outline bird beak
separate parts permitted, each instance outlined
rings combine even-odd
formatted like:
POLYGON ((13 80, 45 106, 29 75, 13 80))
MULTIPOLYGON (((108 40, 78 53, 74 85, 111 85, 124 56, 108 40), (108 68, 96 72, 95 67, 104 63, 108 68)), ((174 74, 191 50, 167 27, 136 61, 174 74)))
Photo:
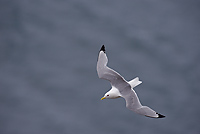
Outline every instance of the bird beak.
POLYGON ((101 100, 106 99, 106 97, 102 97, 101 100))

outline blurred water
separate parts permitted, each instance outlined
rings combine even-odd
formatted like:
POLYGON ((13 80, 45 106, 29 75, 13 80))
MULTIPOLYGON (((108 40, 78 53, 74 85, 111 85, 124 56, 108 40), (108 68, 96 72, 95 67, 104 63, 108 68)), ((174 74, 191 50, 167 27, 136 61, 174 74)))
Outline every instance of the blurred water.
POLYGON ((0 133, 3 134, 69 134, 73 133, 90 134, 114 133, 117 134, 125 133, 152 134, 158 133, 167 134, 171 133, 192 134, 197 134, 200 132, 199 125, 199 116, 200 109, 199 105, 200 97, 199 85, 200 73, 199 53, 200 31, 200 27, 199 10, 200 2, 193 0, 189 1, 185 0, 177 1, 134 0, 122 1, 118 0, 114 1, 94 1, 86 0, 64 1, 60 0, 56 1, 52 0, 0 0, 0 133), (128 80, 138 76, 144 83, 135 89, 142 103, 167 116, 165 119, 156 120, 141 116, 134 113, 125 108, 125 101, 122 99, 100 101, 100 99, 110 87, 109 82, 98 79, 96 71, 96 65, 98 52, 102 44, 105 44, 110 66, 122 74, 128 80))

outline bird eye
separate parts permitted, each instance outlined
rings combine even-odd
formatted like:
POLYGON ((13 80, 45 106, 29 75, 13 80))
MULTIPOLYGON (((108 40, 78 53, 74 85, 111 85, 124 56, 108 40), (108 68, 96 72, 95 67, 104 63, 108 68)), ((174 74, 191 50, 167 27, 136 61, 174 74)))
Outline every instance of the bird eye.
POLYGON ((107 96, 109 96, 108 94, 107 96))

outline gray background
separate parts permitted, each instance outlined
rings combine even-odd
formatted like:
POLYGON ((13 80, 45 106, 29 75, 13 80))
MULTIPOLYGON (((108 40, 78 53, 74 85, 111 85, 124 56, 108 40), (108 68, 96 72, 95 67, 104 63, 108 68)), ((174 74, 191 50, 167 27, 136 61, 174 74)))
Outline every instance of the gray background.
POLYGON ((200 101, 200 64, 199 60, 200 56, 200 48, 199 44, 200 40, 200 2, 196 0, 127 0, 123 1, 119 0, 112 1, 102 0, 0 0, 0 134, 7 134, 120 134, 170 134, 174 133, 187 134, 198 134, 200 131, 199 125, 200 101), (125 108, 125 101, 121 98, 113 100, 108 100, 99 101, 105 92, 109 90, 110 86, 109 82, 99 79, 96 72, 96 65, 98 53, 102 44, 105 44, 107 54, 109 58, 109 66, 116 70, 128 80, 138 76, 144 83, 135 89, 142 103, 149 106, 158 112, 166 115, 166 119, 152 119, 138 115, 125 108))

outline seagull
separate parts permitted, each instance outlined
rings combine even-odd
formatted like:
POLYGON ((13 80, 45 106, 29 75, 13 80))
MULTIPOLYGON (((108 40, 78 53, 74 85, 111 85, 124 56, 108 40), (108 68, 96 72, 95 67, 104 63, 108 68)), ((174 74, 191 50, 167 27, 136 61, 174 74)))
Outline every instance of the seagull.
POLYGON ((113 87, 106 93, 105 93, 104 97, 101 98, 101 100, 106 99, 115 99, 121 97, 125 99, 126 103, 126 107, 132 111, 138 114, 143 115, 147 117, 156 118, 164 118, 165 116, 156 112, 147 106, 143 106, 140 102, 136 92, 132 89, 142 83, 142 81, 140 81, 138 77, 137 77, 130 81, 126 81, 120 74, 107 66, 108 60, 108 59, 105 52, 105 47, 103 44, 99 52, 97 64, 97 72, 100 79, 104 79, 109 81, 111 83, 111 87, 113 87))

